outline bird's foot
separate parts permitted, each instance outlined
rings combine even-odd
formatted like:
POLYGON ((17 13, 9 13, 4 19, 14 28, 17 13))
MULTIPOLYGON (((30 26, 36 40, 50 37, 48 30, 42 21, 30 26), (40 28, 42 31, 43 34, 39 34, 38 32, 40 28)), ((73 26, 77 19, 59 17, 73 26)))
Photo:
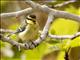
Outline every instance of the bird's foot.
POLYGON ((29 41, 25 43, 25 45, 27 49, 31 49, 35 48, 40 44, 37 44, 32 41, 29 41))

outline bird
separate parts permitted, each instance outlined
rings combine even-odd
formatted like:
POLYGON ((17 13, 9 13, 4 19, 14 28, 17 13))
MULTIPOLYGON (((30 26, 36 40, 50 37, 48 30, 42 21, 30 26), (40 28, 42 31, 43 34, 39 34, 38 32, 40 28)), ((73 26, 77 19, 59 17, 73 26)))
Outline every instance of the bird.
POLYGON ((39 34, 38 31, 39 33, 39 25, 36 20, 36 16, 34 15, 28 15, 26 18, 25 23, 26 21, 26 25, 25 25, 19 29, 18 28, 19 33, 18 34, 18 38, 23 42, 27 42, 36 40, 39 34), (22 28, 22 29, 21 30, 21 28, 22 28))

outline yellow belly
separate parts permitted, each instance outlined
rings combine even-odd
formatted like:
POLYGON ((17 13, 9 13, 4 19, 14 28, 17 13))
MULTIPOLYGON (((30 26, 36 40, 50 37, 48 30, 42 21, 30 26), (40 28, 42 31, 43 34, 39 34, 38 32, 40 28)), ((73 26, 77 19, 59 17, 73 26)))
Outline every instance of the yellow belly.
POLYGON ((20 33, 19 33, 18 37, 24 42, 25 41, 32 41, 37 39, 39 29, 38 28, 36 25, 29 25, 31 26, 26 26, 28 27, 24 30, 26 31, 24 31, 20 33))

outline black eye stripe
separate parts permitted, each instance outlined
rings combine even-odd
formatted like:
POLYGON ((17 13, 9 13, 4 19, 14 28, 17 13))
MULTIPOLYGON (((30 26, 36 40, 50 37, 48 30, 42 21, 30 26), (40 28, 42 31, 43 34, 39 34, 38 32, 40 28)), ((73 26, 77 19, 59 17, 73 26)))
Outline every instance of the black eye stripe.
POLYGON ((36 23, 36 16, 34 15, 29 15, 25 18, 28 20, 30 20, 35 23, 36 23))
POLYGON ((35 19, 33 19, 26 17, 27 19, 33 21, 35 23, 36 22, 35 19))
POLYGON ((36 16, 34 15, 30 15, 30 17, 36 19, 36 16))
POLYGON ((35 19, 33 19, 27 18, 27 19, 32 21, 35 22, 35 19))
POLYGON ((36 20, 36 16, 34 15, 28 15, 26 18, 29 20, 36 20))

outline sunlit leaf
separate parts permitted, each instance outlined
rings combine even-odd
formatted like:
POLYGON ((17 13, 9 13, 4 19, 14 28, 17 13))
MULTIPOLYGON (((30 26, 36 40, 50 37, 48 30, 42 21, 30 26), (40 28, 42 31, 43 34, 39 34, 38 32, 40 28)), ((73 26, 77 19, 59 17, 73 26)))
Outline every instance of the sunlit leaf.
POLYGON ((80 37, 75 38, 74 40, 72 40, 70 45, 72 46, 70 47, 75 47, 80 46, 80 37))
POLYGON ((54 34, 56 34, 56 35, 66 35, 66 34, 69 35, 70 34, 70 35, 76 33, 78 31, 79 28, 79 24, 76 22, 75 21, 72 21, 68 19, 59 18, 59 19, 57 19, 56 21, 55 20, 50 29, 50 33, 53 33, 54 32, 54 34), (55 32, 54 31, 55 31, 55 32))

